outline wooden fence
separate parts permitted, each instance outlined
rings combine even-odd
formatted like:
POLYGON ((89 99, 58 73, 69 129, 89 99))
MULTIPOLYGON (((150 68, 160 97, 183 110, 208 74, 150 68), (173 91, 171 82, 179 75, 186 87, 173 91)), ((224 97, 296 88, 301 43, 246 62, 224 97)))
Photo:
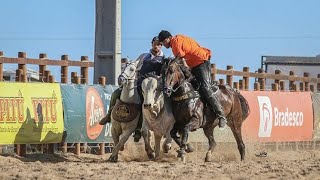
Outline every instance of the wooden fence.
POLYGON ((254 78, 254 90, 266 90, 266 80, 268 79, 275 80, 272 86, 277 86, 279 90, 285 90, 285 83, 289 81, 289 91, 310 91, 314 92, 316 91, 320 92, 320 74, 317 75, 317 77, 310 77, 309 73, 307 72, 304 73, 304 77, 296 77, 294 72, 292 71, 287 75, 282 74, 280 70, 275 70, 275 74, 271 74, 265 73, 263 69, 259 69, 255 72, 250 72, 248 67, 243 67, 243 71, 239 71, 233 70, 233 66, 227 66, 226 70, 217 69, 215 64, 212 64, 212 78, 216 81, 216 75, 226 75, 226 79, 219 79, 220 84, 227 84, 237 89, 244 90, 249 90, 250 78, 254 78), (243 78, 237 82, 233 82, 234 76, 239 76, 243 78), (311 83, 317 84, 315 88, 311 83))
POLYGON ((94 64, 88 60, 88 56, 81 56, 81 61, 75 61, 69 60, 68 55, 62 55, 60 60, 52 60, 48 59, 46 54, 43 53, 39 54, 39 59, 27 58, 27 54, 24 52, 19 52, 17 58, 4 57, 3 51, 0 51, 0 81, 3 81, 3 64, 18 64, 18 68, 16 71, 16 81, 23 82, 27 82, 27 69, 26 64, 37 65, 39 66, 39 75, 40 81, 45 82, 54 82, 55 78, 51 74, 50 70, 47 70, 47 66, 61 66, 61 83, 68 83, 69 76, 68 75, 68 67, 80 67, 81 76, 77 76, 77 72, 71 72, 71 82, 74 82, 79 77, 82 84, 88 84, 89 78, 88 70, 90 67, 94 67, 94 64))

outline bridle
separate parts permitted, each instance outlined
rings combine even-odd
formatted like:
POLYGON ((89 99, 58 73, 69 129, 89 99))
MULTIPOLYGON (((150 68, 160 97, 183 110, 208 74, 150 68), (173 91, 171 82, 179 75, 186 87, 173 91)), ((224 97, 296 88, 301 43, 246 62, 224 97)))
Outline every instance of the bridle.
MULTIPOLYGON (((170 85, 166 87, 165 85, 164 89, 165 87, 165 92, 168 94, 172 92, 176 92, 184 83, 186 80, 185 78, 184 81, 183 81, 175 88, 173 88, 172 84, 171 86, 171 81, 172 83, 175 75, 175 72, 177 68, 178 67, 179 67, 178 63, 174 61, 172 61, 167 64, 175 63, 177 65, 173 66, 176 68, 174 69, 173 70, 174 73, 171 73, 169 77, 170 81, 170 85)), ((165 74, 168 74, 169 66, 165 72, 165 74)), ((181 74, 183 74, 182 72, 181 74)))
POLYGON ((130 80, 135 80, 136 78, 135 79, 136 73, 136 71, 133 76, 134 77, 129 77, 129 76, 125 71, 128 66, 131 65, 133 65, 136 69, 136 67, 135 63, 131 62, 127 64, 126 65, 124 69, 125 69, 120 75, 121 76, 127 80, 129 81, 130 80))
MULTIPOLYGON (((135 68, 135 70, 137 66, 136 65, 134 62, 131 62, 127 64, 126 65, 123 71, 119 76, 118 78, 120 78, 118 79, 122 78, 126 81, 124 82, 126 85, 131 81, 135 81, 137 79, 136 76, 136 70, 134 73, 132 77, 127 74, 126 71, 127 67, 131 65, 133 65, 135 68)), ((136 86, 133 87, 136 88, 136 86)))

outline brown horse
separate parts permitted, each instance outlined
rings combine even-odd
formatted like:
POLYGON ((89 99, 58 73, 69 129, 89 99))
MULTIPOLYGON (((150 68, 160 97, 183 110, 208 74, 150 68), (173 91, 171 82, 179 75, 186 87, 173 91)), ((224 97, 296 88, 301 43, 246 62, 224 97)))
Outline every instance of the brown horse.
MULTIPOLYGON (((207 151, 205 161, 211 161, 211 155, 216 145, 213 134, 214 128, 218 125, 216 112, 214 112, 203 104, 197 91, 195 91, 193 85, 187 80, 190 79, 186 75, 190 74, 190 71, 184 67, 179 59, 167 60, 169 59, 163 61, 167 63, 162 70, 166 78, 164 79, 164 88, 165 94, 171 98, 173 105, 173 112, 176 122, 172 131, 171 130, 171 135, 174 140, 180 144, 180 150, 178 155, 184 162, 185 156, 186 143, 188 139, 188 134, 190 131, 194 131, 199 128, 203 128, 204 134, 208 138, 209 146, 208 153, 207 151), (178 132, 181 136, 181 141, 177 136, 178 132)), ((228 86, 222 85, 217 85, 218 88, 215 92, 222 106, 228 122, 228 125, 231 129, 236 140, 242 161, 245 157, 245 146, 242 139, 241 128, 243 122, 248 116, 250 111, 248 103, 244 97, 239 92, 228 86)))

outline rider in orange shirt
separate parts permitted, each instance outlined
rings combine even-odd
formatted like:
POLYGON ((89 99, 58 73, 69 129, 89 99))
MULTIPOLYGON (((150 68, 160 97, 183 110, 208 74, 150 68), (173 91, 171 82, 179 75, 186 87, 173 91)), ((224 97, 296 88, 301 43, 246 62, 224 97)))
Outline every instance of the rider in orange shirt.
POLYGON ((204 99, 211 109, 212 109, 217 113, 219 121, 219 128, 224 129, 227 123, 227 121, 225 117, 224 112, 221 105, 217 99, 216 96, 211 88, 211 81, 212 83, 211 74, 211 66, 210 61, 211 55, 211 51, 208 49, 200 46, 196 41, 189 37, 181 35, 172 36, 170 32, 163 30, 158 35, 160 41, 167 49, 172 47, 172 51, 175 57, 184 58, 186 63, 189 67, 191 69, 191 73, 195 76, 196 80, 200 83, 200 92, 204 99))

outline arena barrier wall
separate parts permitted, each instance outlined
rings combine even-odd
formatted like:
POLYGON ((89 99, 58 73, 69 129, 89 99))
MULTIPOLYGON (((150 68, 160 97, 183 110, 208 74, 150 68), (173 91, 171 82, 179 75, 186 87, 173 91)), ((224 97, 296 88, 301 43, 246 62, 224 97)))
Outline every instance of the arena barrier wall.
MULTIPOLYGON (((98 122, 106 113, 109 107, 111 95, 116 86, 102 86, 98 85, 92 86, 71 84, 71 85, 66 84, 20 83, 9 83, 1 82, 0 109, 0 144, 22 144, 55 143, 61 142, 63 134, 63 130, 65 130, 65 143, 72 143, 86 142, 90 143, 112 142, 111 135, 111 123, 101 127, 98 122)), ((317 140, 320 136, 320 117, 319 113, 320 97, 319 93, 312 93, 313 107, 310 92, 282 92, 260 91, 241 91, 241 93, 248 100, 251 112, 249 116, 243 124, 243 136, 246 141, 260 142, 303 141, 317 140)), ((216 142, 234 142, 234 138, 230 129, 223 131, 219 131, 217 127, 215 134, 216 142)), ((206 142, 207 140, 200 129, 190 134, 190 142, 206 142)))
POLYGON ((59 84, 29 83, 12 83, 0 82, 0 87, 1 91, 0 98, 0 144, 23 144, 56 143, 61 142, 64 128, 61 93, 59 84))
POLYGON ((111 133, 111 123, 104 126, 99 125, 99 121, 105 116, 107 111, 108 111, 112 92, 113 92, 116 87, 110 85, 106 86, 94 85, 96 86, 79 85, 75 85, 61 84, 61 89, 63 101, 64 115, 65 128, 66 132, 66 136, 65 143, 77 143, 82 142, 91 143, 108 142, 112 142, 111 133))
MULTIPOLYGON (((241 93, 247 100, 251 109, 250 114, 243 124, 242 131, 244 140, 248 142, 282 142, 305 141, 311 141, 313 138, 313 110, 311 96, 310 92, 288 92, 256 91, 241 91, 241 93)), ((236 142, 229 127, 225 131, 221 131, 216 128, 215 132, 215 138, 217 142, 236 142)), ((190 134, 190 142, 207 142, 207 139, 204 135, 202 130, 198 130, 190 134)), ((315 111, 317 115, 316 118, 319 118, 320 95, 313 95, 313 99, 317 98, 318 104, 315 111)), ((317 119, 317 128, 320 129, 319 124, 319 119, 317 119)), ((320 137, 316 132, 316 138, 320 137)))
POLYGON ((242 91, 241 94, 248 100, 251 112, 247 119, 243 124, 243 135, 246 140, 264 142, 279 142, 302 141, 311 141, 313 133, 313 112, 311 96, 311 92, 270 92, 256 91, 252 92, 242 91))
POLYGON ((314 120, 314 129, 313 140, 317 140, 316 141, 320 140, 320 93, 312 93, 313 110, 314 120))

